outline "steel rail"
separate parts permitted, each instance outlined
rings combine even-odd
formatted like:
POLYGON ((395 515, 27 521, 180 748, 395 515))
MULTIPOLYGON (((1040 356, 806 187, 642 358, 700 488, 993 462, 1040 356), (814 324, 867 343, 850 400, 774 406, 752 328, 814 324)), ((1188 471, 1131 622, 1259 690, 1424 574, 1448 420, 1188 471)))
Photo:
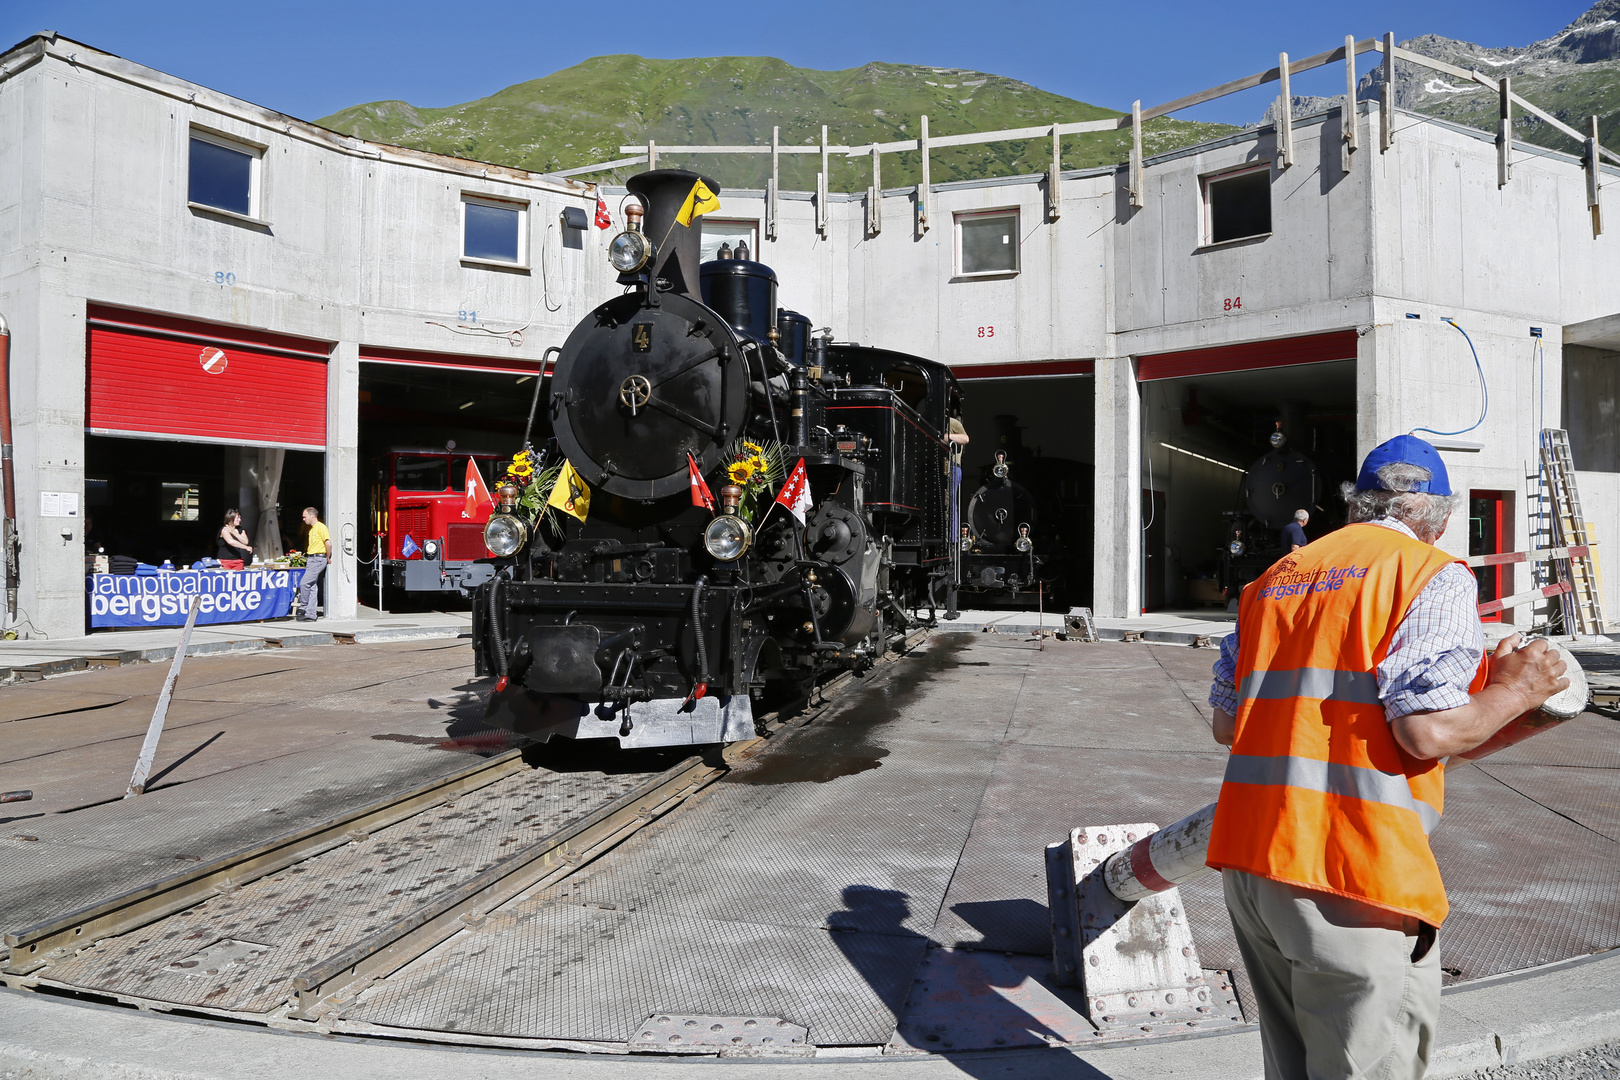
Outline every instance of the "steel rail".
POLYGON ((513 750, 332 819, 221 856, 191 870, 155 881, 46 921, 6 932, 0 940, 9 950, 0 974, 23 975, 99 939, 121 935, 201 902, 217 891, 239 886, 351 841, 357 833, 370 832, 396 823, 457 796, 487 786, 524 767, 519 750, 513 750))
MULTIPOLYGON (((696 756, 688 758, 603 807, 506 858, 453 889, 293 978, 295 1008, 287 1016, 293 1020, 317 1020, 464 929, 475 927, 486 916, 529 891, 557 883, 615 847, 730 771, 730 767, 756 755, 784 728, 807 725, 839 702, 827 694, 843 688, 854 676, 844 671, 820 688, 819 702, 813 692, 802 710, 785 719, 779 712, 766 713, 756 725, 763 734, 723 747, 719 763, 696 756)), ((906 651, 927 635, 923 630, 904 637, 906 651)))

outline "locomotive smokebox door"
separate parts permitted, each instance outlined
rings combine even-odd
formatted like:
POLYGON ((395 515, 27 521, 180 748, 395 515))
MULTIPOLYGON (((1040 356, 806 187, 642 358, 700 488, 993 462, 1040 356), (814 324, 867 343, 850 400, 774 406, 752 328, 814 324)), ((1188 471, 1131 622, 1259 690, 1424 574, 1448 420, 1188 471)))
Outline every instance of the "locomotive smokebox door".
POLYGON ((566 456, 592 488, 629 500, 656 500, 689 491, 688 452, 705 472, 717 464, 727 443, 741 434, 749 415, 747 366, 734 332, 715 313, 690 298, 670 292, 657 308, 643 308, 635 295, 623 295, 606 302, 578 325, 564 344, 553 375, 551 413, 555 435, 566 456))

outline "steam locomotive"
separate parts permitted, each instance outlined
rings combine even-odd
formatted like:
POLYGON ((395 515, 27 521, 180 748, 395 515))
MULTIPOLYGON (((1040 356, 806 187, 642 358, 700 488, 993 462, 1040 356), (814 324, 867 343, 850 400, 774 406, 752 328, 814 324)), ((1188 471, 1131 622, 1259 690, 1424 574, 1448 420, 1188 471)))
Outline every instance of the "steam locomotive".
POLYGON ((1012 466, 1005 451, 998 450, 989 474, 968 501, 960 540, 959 589, 983 594, 992 599, 1016 599, 1023 591, 1035 588, 1041 559, 1036 555, 1030 529, 1039 521, 1035 498, 1026 487, 1011 478, 1012 466))
POLYGON ((946 366, 901 353, 835 341, 800 314, 777 309, 777 275, 762 263, 737 258, 699 264, 700 218, 683 223, 682 206, 715 181, 683 170, 654 170, 630 178, 627 228, 609 243, 609 258, 626 290, 587 314, 562 345, 551 376, 535 390, 550 415, 555 444, 534 456, 533 472, 555 476, 544 507, 513 482, 504 484, 484 535, 490 553, 472 598, 477 674, 496 676, 486 721, 531 738, 613 738, 626 747, 719 743, 753 737, 754 708, 774 696, 800 693, 819 675, 871 666, 925 605, 954 585, 953 497, 946 432, 960 405, 960 389, 946 366))
POLYGON ((1280 530, 1292 520, 1297 509, 1316 510, 1322 494, 1322 478, 1314 461, 1290 445, 1280 422, 1269 436, 1270 448, 1250 465, 1239 482, 1237 509, 1224 513, 1228 521, 1227 545, 1222 553, 1221 584, 1229 602, 1235 601, 1243 588, 1288 552, 1281 542, 1280 530))

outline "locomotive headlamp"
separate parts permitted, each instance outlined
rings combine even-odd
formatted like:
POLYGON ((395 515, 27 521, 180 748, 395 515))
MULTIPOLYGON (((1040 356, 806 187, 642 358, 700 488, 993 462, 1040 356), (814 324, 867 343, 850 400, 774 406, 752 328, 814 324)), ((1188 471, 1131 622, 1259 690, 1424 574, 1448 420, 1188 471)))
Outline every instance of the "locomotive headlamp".
POLYGON ((968 526, 963 526, 961 530, 961 537, 959 542, 961 550, 966 551, 970 551, 972 547, 972 541, 968 526))
POLYGON ((513 555, 523 547, 528 538, 528 528, 524 521, 516 515, 500 513, 491 517, 484 530, 484 540, 486 548, 499 558, 513 555))
POLYGON ((992 475, 999 479, 1005 479, 1008 475, 1008 466, 1005 453, 998 451, 996 455, 996 461, 992 469, 992 475))
POLYGON ((1033 546, 1032 540, 1028 537, 1029 525, 1020 525, 1019 530, 1019 535, 1015 543, 1016 550, 1021 553, 1027 553, 1031 551, 1033 546))
POLYGON ((1245 549, 1242 539, 1234 539, 1229 544, 1228 549, 1231 555, 1235 556, 1239 556, 1243 554, 1245 549))
POLYGON ((631 230, 627 230, 618 234, 610 243, 608 249, 609 260, 614 269, 622 273, 632 273, 643 269, 651 260, 654 254, 654 248, 651 242, 641 233, 631 230))
POLYGON ((1272 432, 1269 437, 1270 445, 1274 448, 1281 448, 1286 442, 1286 437, 1279 425, 1277 429, 1272 432))
POLYGON ((438 559, 440 552, 440 546, 438 541, 434 539, 429 539, 424 542, 422 546, 423 557, 429 560, 438 559))
POLYGON ((732 561, 741 557, 749 547, 752 537, 752 529, 745 520, 728 513, 714 518, 704 532, 704 546, 711 556, 724 561, 732 561))

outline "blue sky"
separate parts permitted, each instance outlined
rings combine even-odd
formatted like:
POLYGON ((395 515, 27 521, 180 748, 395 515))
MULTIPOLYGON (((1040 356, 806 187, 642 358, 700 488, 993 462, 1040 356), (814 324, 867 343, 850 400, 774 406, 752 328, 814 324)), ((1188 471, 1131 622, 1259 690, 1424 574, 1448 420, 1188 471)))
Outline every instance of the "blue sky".
MULTIPOLYGON (((1164 0, 1152 5, 1111 0, 1032 0, 1019 4, 831 0, 819 3, 521 3, 493 0, 474 5, 398 0, 388 3, 205 3, 192 0, 3 0, 0 4, 0 49, 46 28, 166 72, 298 117, 315 119, 356 103, 395 98, 430 107, 463 102, 602 54, 626 52, 658 57, 766 54, 809 68, 841 69, 876 60, 971 68, 1020 79, 1048 91, 1119 109, 1138 97, 1147 107, 1275 64, 1279 50, 1298 57, 1332 48, 1349 32, 1361 38, 1393 31, 1399 41, 1429 32, 1491 46, 1520 45, 1552 35, 1590 6, 1589 0, 1369 0, 1352 6, 1276 1, 1228 4, 1164 0)), ((1188 118, 1243 123, 1258 120, 1275 88, 1203 106, 1188 118)), ((1342 94, 1342 70, 1332 69, 1295 80, 1294 93, 1342 94)))

